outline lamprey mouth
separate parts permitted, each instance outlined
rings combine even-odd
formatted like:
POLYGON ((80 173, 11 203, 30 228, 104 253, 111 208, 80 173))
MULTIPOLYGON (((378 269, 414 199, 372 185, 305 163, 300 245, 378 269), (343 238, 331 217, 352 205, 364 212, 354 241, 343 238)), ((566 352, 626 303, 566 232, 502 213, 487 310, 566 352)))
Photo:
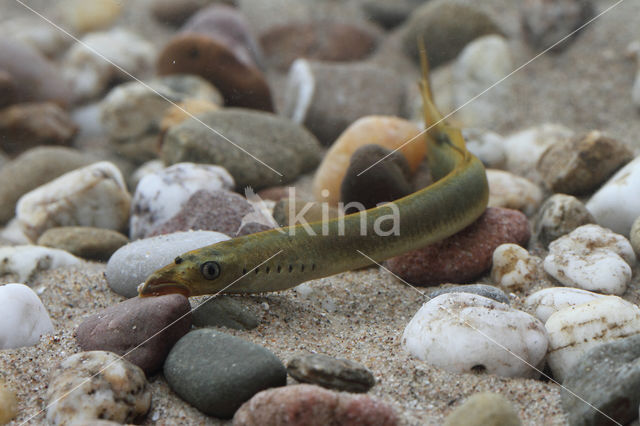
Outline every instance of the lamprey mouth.
POLYGON ((151 279, 137 286, 138 294, 141 297, 160 296, 170 294, 181 294, 188 298, 190 294, 190 290, 185 285, 174 282, 155 282, 151 279))

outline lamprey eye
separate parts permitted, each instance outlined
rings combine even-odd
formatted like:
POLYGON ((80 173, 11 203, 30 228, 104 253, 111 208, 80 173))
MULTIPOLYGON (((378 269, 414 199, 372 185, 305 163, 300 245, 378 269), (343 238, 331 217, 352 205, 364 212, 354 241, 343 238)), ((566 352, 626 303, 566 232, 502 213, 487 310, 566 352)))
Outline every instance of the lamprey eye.
POLYGON ((218 263, 213 261, 209 261, 202 264, 200 269, 203 277, 208 280, 212 280, 217 278, 220 274, 220 267, 218 263))

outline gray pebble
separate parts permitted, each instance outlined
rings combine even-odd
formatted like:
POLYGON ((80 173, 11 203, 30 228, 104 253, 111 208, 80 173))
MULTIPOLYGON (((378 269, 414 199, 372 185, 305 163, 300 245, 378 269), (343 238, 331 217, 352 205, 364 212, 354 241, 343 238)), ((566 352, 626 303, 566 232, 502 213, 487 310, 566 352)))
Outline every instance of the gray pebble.
POLYGON ((299 355, 290 360, 287 366, 287 373, 300 382, 320 385, 326 388, 350 392, 359 392, 364 393, 371 389, 375 384, 375 379, 371 371, 356 362, 345 359, 335 358, 321 354, 306 354, 299 355))
POLYGON ((201 304, 192 312, 193 324, 197 327, 225 327, 240 330, 250 330, 256 328, 259 323, 258 318, 251 312, 240 302, 231 297, 222 296, 209 299, 201 304))
POLYGON ((560 237, 569 233, 578 227, 586 224, 595 223, 595 220, 583 203, 573 196, 564 194, 554 194, 546 200, 540 208, 534 223, 534 230, 533 234, 535 239, 546 247, 553 241, 560 237))
POLYGON ((429 293, 428 297, 432 299, 442 294, 451 293, 459 293, 457 292, 476 294, 483 297, 489 298, 501 303, 509 305, 509 297, 500 289, 491 285, 479 284, 471 284, 469 285, 458 285, 439 289, 429 293))

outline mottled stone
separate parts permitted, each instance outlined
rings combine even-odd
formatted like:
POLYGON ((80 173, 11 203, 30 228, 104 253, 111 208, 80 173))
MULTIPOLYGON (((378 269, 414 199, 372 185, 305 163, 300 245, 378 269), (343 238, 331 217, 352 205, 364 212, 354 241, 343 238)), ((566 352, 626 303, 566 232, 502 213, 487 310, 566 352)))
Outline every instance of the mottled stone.
MULTIPOLYGON (((540 50, 548 48, 575 31, 592 18, 595 13, 595 9, 592 0, 525 0, 521 6, 521 17, 525 38, 531 45, 540 50)), ((565 48, 576 39, 575 35, 554 46, 552 50, 559 51, 565 48)))
POLYGON ((502 244, 495 249, 493 255, 493 262, 491 272, 491 276, 494 282, 501 287, 509 291, 525 291, 538 284, 545 282, 545 276, 542 264, 542 259, 536 256, 531 255, 526 249, 515 244, 502 244))
POLYGON ((543 194, 542 190, 539 186, 525 178, 516 175, 506 171, 499 170, 487 169, 486 173, 489 186, 489 201, 488 205, 491 207, 503 207, 522 211, 527 215, 531 215, 535 213, 543 200, 543 194))
POLYGON ((32 245, 19 245, 15 246, 0 246, 0 275, 9 274, 15 274, 20 281, 25 282, 31 282, 35 276, 39 271, 53 269, 60 267, 82 263, 80 259, 63 250, 32 245))
POLYGON ((141 421, 151 406, 151 393, 144 372, 138 367, 110 352, 98 351, 82 352, 69 356, 51 371, 47 392, 47 421, 53 425, 75 424, 84 421, 112 420, 121 423, 129 423, 141 421))
POLYGON ((366 395, 356 395, 331 391, 312 385, 301 384, 266 390, 257 394, 240 407, 233 419, 233 426, 277 426, 300 421, 309 426, 338 425, 357 425, 394 426, 399 424, 399 420, 390 404, 366 395))
POLYGON ((46 309, 42 302, 34 291, 25 285, 16 283, 0 285, 0 350, 36 345, 43 334, 52 334, 54 329, 46 309))
POLYGON ((505 243, 526 244, 530 236, 529 225, 525 215, 518 211, 499 208, 488 208, 486 212, 471 225, 454 235, 444 240, 390 259, 386 261, 386 265, 391 271, 410 283, 420 285, 432 285, 445 282, 462 283, 470 281, 486 272, 491 266, 493 251, 500 245, 505 243))
POLYGON ((525 304, 534 314, 541 321, 546 322, 551 315, 564 308, 581 305, 601 297, 605 297, 604 295, 576 288, 568 287, 552 287, 540 290, 532 294, 525 299, 525 304))
POLYGON ((447 417, 444 424, 446 426, 518 426, 522 425, 517 410, 511 402, 502 395, 495 393, 484 392, 474 394, 468 398, 447 417))
POLYGON ((60 249, 82 258, 101 261, 106 261, 119 248, 128 243, 128 238, 124 235, 118 232, 106 229, 87 227, 58 227, 49 229, 40 236, 36 244, 40 245, 60 249))
POLYGON ((192 313, 193 323, 195 327, 225 327, 240 330, 250 330, 256 328, 259 323, 258 318, 240 302, 231 297, 219 296, 217 297, 208 299, 196 307, 192 313))
POLYGON ((141 368, 146 374, 150 375, 161 369, 166 357, 173 346, 191 328, 191 308, 187 298, 178 294, 157 297, 133 298, 111 306, 85 319, 77 328, 75 334, 79 346, 85 351, 98 350, 113 352, 141 368))
POLYGON ((546 200, 540 208, 534 223, 534 239, 541 243, 546 247, 553 241, 560 237, 569 233, 580 226, 596 222, 595 220, 586 208, 585 205, 576 198, 570 195, 560 194, 554 194, 546 200))
POLYGON ((293 357, 289 362, 287 366, 287 370, 290 376, 294 378, 299 382, 319 385, 326 388, 349 392, 368 392, 375 384, 375 379, 371 371, 358 363, 350 360, 339 358, 335 358, 321 354, 304 354, 293 357))
POLYGON ((509 305, 510 304, 509 297, 500 289, 494 286, 482 284, 471 284, 467 285, 455 285, 438 289, 428 294, 427 298, 432 299, 437 297, 442 294, 453 293, 467 293, 474 294, 491 299, 495 300, 495 301, 509 305))

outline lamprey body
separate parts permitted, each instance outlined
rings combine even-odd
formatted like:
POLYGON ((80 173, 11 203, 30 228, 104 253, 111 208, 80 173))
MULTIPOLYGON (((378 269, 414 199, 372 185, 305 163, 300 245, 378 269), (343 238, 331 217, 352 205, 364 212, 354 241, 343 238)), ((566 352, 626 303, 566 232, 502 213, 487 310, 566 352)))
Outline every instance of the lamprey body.
POLYGON ((394 210, 393 206, 385 205, 327 221, 294 226, 247 235, 188 252, 176 258, 175 262, 153 273, 138 289, 141 296, 180 293, 189 296, 218 293, 252 293, 285 290, 307 281, 362 267, 372 263, 364 254, 377 262, 434 243, 452 235, 475 221, 485 211, 488 200, 488 186, 484 167, 480 161, 467 150, 460 131, 442 122, 442 117, 433 104, 427 77, 426 59, 423 59, 423 78, 421 84, 427 133, 427 159, 435 182, 430 186, 393 202, 399 218, 397 232, 390 232, 394 210))

